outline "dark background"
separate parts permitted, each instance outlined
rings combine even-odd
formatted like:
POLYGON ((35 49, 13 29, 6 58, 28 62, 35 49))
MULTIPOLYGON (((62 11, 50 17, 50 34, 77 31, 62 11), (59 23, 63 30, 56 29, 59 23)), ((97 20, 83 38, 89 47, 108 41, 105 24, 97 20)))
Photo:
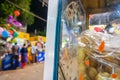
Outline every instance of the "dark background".
MULTIPOLYGON (((47 20, 47 8, 48 10, 47 6, 42 6, 42 2, 41 2, 38 0, 32 0, 32 2, 30 6, 31 10, 31 12, 32 12, 40 17, 45 18, 43 19, 47 20)), ((46 32, 46 26, 47 22, 41 20, 35 17, 33 18, 35 19, 33 24, 32 25, 27 27, 27 32, 30 33, 35 33, 35 31, 36 29, 38 33, 38 31, 42 32, 46 32)))

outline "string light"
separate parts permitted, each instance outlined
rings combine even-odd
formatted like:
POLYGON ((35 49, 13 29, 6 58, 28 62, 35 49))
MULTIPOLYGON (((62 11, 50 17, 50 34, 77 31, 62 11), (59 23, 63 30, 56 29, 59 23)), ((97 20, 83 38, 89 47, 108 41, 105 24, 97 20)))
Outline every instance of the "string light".
POLYGON ((12 2, 8 0, 6 0, 7 2, 11 4, 24 11, 28 13, 41 20, 45 22, 47 22, 47 20, 43 19, 45 18, 40 17, 37 15, 33 13, 28 11, 25 9, 20 7, 12 2))

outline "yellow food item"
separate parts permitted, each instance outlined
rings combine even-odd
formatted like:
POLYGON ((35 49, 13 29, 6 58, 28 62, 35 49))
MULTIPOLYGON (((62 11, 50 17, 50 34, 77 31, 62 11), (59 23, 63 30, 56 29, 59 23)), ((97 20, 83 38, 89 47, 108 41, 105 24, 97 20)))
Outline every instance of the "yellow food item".
POLYGON ((83 48, 79 48, 78 51, 78 61, 80 64, 83 60, 84 62, 85 56, 85 49, 83 48))
POLYGON ((79 74, 85 74, 86 70, 85 64, 84 63, 80 63, 79 65, 78 63, 78 68, 79 74))
POLYGON ((87 74, 90 78, 90 79, 94 80, 97 74, 97 70, 95 68, 91 67, 90 66, 87 72, 87 74))
POLYGON ((106 72, 102 72, 104 73, 99 73, 96 78, 96 80, 110 80, 110 74, 106 72))

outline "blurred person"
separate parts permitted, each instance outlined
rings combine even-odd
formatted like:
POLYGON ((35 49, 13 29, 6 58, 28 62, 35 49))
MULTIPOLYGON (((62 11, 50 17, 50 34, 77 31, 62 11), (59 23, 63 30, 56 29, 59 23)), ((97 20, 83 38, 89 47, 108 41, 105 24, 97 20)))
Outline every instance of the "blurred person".
POLYGON ((12 43, 10 42, 8 42, 7 45, 7 50, 10 51, 11 51, 12 47, 12 43))
POLYGON ((35 63, 36 51, 37 53, 36 48, 33 44, 31 47, 31 52, 33 63, 35 63))
POLYGON ((39 42, 36 43, 36 48, 38 52, 42 52, 43 50, 43 43, 39 42))
POLYGON ((31 50, 31 44, 29 44, 27 48, 28 52, 28 63, 29 65, 32 61, 32 57, 31 50))
POLYGON ((16 42, 15 45, 12 46, 12 50, 13 58, 12 58, 14 62, 15 59, 15 68, 17 68, 19 64, 19 47, 16 42))
POLYGON ((43 46, 43 51, 45 52, 46 43, 44 41, 43 46))
POLYGON ((39 56, 42 54, 40 53, 44 51, 43 48, 43 44, 41 42, 37 42, 36 45, 36 62, 39 62, 39 56))
POLYGON ((24 68, 25 64, 26 66, 27 60, 27 51, 28 53, 27 49, 26 44, 23 44, 23 45, 20 51, 21 55, 21 68, 24 68))

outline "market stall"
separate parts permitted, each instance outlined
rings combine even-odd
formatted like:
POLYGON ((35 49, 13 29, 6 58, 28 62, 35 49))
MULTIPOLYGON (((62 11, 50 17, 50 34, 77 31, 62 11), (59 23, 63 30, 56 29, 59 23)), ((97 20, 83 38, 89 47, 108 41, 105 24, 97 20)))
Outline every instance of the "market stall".
POLYGON ((46 42, 46 37, 42 36, 33 36, 35 37, 30 37, 30 41, 41 41, 46 42))

